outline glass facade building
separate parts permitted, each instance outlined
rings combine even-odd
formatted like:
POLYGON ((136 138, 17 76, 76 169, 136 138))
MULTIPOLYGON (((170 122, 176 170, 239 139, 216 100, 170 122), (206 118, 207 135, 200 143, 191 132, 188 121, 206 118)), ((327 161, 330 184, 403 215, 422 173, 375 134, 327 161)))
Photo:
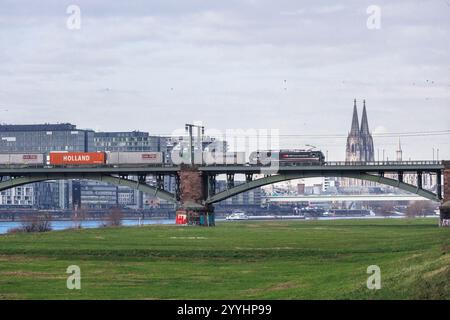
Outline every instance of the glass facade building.
POLYGON ((150 136, 148 132, 133 131, 131 132, 98 132, 94 133, 94 141, 95 151, 127 152, 160 152, 167 153, 167 138, 156 136, 150 136))
POLYGON ((69 123, 64 124, 47 124, 25 125, 0 125, 0 153, 20 153, 39 152, 46 153, 50 151, 80 151, 84 152, 93 151, 94 135, 94 131, 88 130, 77 129, 76 126, 69 123))

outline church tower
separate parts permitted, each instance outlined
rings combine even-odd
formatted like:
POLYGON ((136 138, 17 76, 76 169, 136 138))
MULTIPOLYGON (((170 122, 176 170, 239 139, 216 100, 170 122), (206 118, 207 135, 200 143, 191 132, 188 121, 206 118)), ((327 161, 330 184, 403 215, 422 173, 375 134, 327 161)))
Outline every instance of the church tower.
POLYGON ((360 161, 361 157, 361 145, 360 132, 358 116, 357 108, 356 103, 356 98, 354 102, 353 114, 351 128, 347 138, 346 151, 346 161, 360 161))
POLYGON ((361 147, 361 154, 360 161, 367 162, 375 161, 374 160, 374 150, 373 139, 369 129, 365 100, 363 100, 363 112, 362 116, 360 133, 361 147))

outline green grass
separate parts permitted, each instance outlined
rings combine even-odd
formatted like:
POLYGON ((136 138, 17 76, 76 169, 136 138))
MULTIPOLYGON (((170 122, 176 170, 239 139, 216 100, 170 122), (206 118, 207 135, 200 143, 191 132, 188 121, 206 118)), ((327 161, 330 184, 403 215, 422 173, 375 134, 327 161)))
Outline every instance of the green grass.
POLYGON ((41 234, 15 234, 0 236, 0 299, 279 299, 450 299, 450 229, 438 228, 436 219, 378 219, 372 220, 299 221, 279 221, 222 223, 214 228, 167 226, 131 227, 58 231, 41 234), (77 264, 81 269, 81 290, 67 290, 66 285, 66 267, 77 264), (382 289, 369 291, 366 286, 368 265, 378 265, 381 269, 382 289))

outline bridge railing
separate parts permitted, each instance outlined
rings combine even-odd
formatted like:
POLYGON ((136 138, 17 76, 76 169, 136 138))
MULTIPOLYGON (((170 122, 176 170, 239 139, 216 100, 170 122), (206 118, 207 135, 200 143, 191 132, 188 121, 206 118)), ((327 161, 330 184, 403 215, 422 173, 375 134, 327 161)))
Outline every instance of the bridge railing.
POLYGON ((391 165, 395 166, 402 165, 441 165, 443 161, 424 160, 421 160, 417 161, 373 161, 369 162, 357 161, 328 161, 323 164, 326 166, 387 166, 391 165))
MULTIPOLYGON (((370 162, 356 161, 328 161, 321 164, 313 162, 311 163, 303 162, 284 164, 281 166, 360 166, 393 166, 406 165, 404 166, 413 165, 442 165, 444 161, 428 160, 419 160, 417 161, 374 161, 370 162)), ((155 167, 170 168, 177 167, 177 165, 168 163, 164 163, 162 164, 114 164, 92 165, 64 165, 30 164, 26 165, 14 164, 0 164, 0 169, 21 169, 44 168, 54 169, 63 168, 124 168, 137 167, 135 168, 143 167, 148 168, 155 167)), ((262 165, 245 163, 246 164, 208 164, 207 167, 239 166, 254 167, 260 167, 262 165)), ((266 165, 270 167, 270 164, 266 165)))

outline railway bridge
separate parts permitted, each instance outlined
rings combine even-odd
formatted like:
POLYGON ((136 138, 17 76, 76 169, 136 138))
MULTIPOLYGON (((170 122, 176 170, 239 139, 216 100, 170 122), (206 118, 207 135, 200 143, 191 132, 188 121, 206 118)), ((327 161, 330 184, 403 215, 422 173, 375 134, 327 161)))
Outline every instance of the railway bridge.
POLYGON ((127 165, 109 166, 105 165, 72 167, 68 166, 19 166, 0 167, 0 191, 31 183, 49 180, 68 179, 84 179, 101 181, 117 185, 127 186, 177 204, 177 216, 189 223, 195 223, 205 225, 214 225, 214 208, 212 204, 249 190, 274 183, 295 179, 317 177, 345 177, 370 181, 398 188, 440 203, 440 226, 450 226, 450 161, 384 161, 382 162, 327 162, 321 165, 307 165, 303 164, 273 168, 257 165, 155 165, 139 166, 127 165), (436 183, 436 191, 431 191, 423 188, 422 179, 425 174, 435 175, 436 183), (176 183, 175 193, 164 190, 163 180, 164 176, 174 176, 176 183), (227 186, 225 190, 217 192, 216 181, 219 175, 226 175, 227 186), (413 173, 416 177, 416 183, 411 184, 404 181, 404 175, 413 173), (235 183, 235 175, 245 175, 245 182, 239 184, 235 183), (155 176, 156 185, 149 185, 146 178, 150 176, 155 176))

